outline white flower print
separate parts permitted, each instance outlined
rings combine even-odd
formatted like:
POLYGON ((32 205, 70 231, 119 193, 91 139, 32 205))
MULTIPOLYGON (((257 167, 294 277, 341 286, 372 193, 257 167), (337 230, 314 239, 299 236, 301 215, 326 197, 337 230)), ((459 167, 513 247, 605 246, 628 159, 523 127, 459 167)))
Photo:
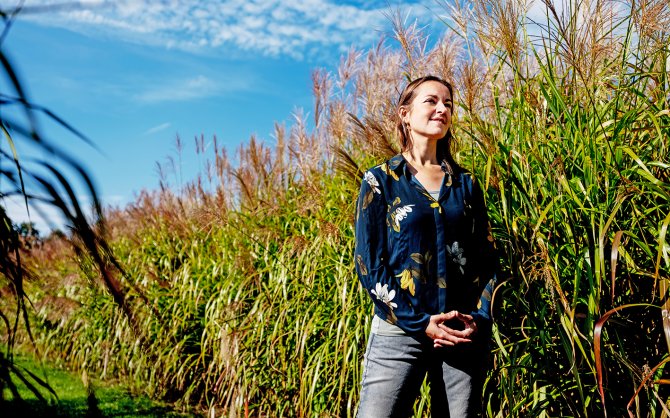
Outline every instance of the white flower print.
POLYGON ((381 192, 379 188, 379 184, 377 180, 372 173, 368 171, 364 175, 364 179, 368 184, 370 186, 374 193, 380 194, 381 192))
POLYGON ((396 293, 395 290, 388 291, 388 284, 381 285, 383 284, 379 283, 380 282, 376 283, 375 289, 372 289, 371 292, 373 294, 380 300, 387 305, 392 309, 397 308, 397 304, 391 301, 394 299, 396 293))
POLYGON ((395 226, 394 230, 399 231, 400 227, 400 222, 406 218, 408 213, 412 212, 412 207, 415 205, 411 204, 396 208, 392 216, 395 226))
POLYGON ((464 249, 460 248, 459 244, 456 240, 451 246, 447 245, 446 247, 447 251, 452 258, 453 262, 459 265, 460 270, 463 275, 464 273, 463 267, 467 261, 463 255, 464 249))

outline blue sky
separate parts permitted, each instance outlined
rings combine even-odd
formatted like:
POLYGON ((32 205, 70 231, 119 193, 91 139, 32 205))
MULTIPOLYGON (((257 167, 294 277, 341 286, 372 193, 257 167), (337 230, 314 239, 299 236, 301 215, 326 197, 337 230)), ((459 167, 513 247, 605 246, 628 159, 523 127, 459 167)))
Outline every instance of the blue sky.
MULTIPOLYGON (((175 155, 175 138, 178 133, 184 142, 183 173, 187 179, 198 167, 192 138, 203 134, 209 143, 214 135, 231 153, 252 135, 271 144, 274 122, 289 122, 296 109, 312 110, 311 73, 316 67, 335 72, 341 55, 352 46, 363 49, 373 46, 390 29, 386 14, 390 5, 398 6, 413 19, 431 21, 430 8, 437 8, 433 0, 420 0, 407 2, 304 0, 300 1, 242 0, 219 1, 169 0, 73 2, 70 6, 46 10, 42 7, 63 2, 25 0, 25 12, 16 20, 2 46, 19 72, 33 102, 49 108, 92 139, 99 150, 90 147, 62 129, 42 119, 45 136, 75 155, 92 172, 104 204, 124 205, 132 201, 140 190, 157 188, 159 178, 155 164, 175 155)), ((16 223, 26 220, 25 210, 18 203, 6 201, 6 206, 16 223)), ((0 9, 12 8, 19 2, 0 0, 0 9)), ((39 231, 47 229, 46 224, 33 213, 39 231)))

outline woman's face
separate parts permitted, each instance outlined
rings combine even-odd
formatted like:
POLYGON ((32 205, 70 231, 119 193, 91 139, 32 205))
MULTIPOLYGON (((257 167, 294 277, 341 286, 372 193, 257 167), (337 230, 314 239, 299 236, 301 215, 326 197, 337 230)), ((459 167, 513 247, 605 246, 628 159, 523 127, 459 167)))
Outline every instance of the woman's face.
POLYGON ((400 115, 403 121, 406 125, 413 141, 422 138, 432 140, 440 139, 444 137, 451 125, 452 111, 453 102, 449 89, 443 84, 437 81, 426 81, 418 86, 415 91, 415 97, 409 105, 401 107, 400 111, 400 115))

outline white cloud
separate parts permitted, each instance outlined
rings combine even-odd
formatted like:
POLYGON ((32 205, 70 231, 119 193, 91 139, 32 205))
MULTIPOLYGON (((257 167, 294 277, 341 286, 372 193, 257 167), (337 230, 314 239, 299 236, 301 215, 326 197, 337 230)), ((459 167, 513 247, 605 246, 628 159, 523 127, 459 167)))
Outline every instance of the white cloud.
MULTIPOLYGON (((332 47, 336 50, 354 43, 364 48, 378 39, 380 30, 388 26, 388 21, 384 14, 389 11, 388 2, 353 2, 346 4, 332 0, 229 0, 222 2, 218 0, 121 0, 99 2, 81 1, 79 9, 69 8, 55 9, 42 13, 26 14, 26 17, 45 25, 55 25, 78 31, 103 34, 132 41, 188 50, 207 48, 229 49, 233 47, 239 50, 258 52, 267 56, 290 56, 299 59, 314 48, 332 47)), ((426 8, 434 4, 433 0, 417 0, 401 4, 404 11, 412 8, 412 15, 426 19, 430 14, 426 8)), ((54 0, 26 0, 26 7, 58 4, 54 0)), ((10 1, 0 0, 0 7, 5 8, 15 5, 10 1)))
POLYGON ((150 128, 143 133, 144 137, 145 136, 157 133, 163 131, 167 129, 171 126, 171 123, 167 122, 160 124, 150 128))
POLYGON ((7 214, 14 224, 19 225, 23 223, 33 222, 37 231, 42 235, 48 235, 48 232, 54 229, 65 230, 65 219, 56 207, 44 204, 40 204, 33 200, 29 201, 29 205, 30 213, 26 208, 25 201, 22 196, 6 196, 0 200, 0 205, 4 206, 7 214))
POLYGON ((151 84, 143 91, 134 96, 135 100, 145 103, 174 102, 191 100, 214 96, 225 91, 242 90, 246 89, 244 80, 238 80, 237 85, 229 84, 221 84, 203 75, 198 76, 184 80, 169 80, 164 82, 151 84))

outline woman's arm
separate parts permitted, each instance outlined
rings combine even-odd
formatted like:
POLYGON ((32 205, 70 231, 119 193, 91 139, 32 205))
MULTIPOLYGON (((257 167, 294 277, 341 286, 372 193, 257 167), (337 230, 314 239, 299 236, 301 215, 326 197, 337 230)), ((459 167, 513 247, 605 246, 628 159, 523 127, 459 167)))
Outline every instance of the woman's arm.
POLYGON ((491 319, 491 300, 497 281, 497 274, 499 267, 499 260, 491 230, 482 189, 473 177, 471 190, 473 215, 473 245, 478 255, 477 264, 479 266, 477 271, 482 289, 477 307, 471 314, 475 321, 480 325, 490 325, 491 319))
POLYGON ((430 314, 417 312, 404 296, 399 281, 392 273, 388 265, 389 253, 387 246, 387 227, 386 223, 387 205, 383 184, 371 171, 367 171, 362 182, 356 208, 355 236, 356 240, 355 251, 355 264, 357 274, 362 285, 368 292, 378 311, 382 313, 382 319, 395 324, 409 334, 419 334, 425 332, 430 320, 430 314))

